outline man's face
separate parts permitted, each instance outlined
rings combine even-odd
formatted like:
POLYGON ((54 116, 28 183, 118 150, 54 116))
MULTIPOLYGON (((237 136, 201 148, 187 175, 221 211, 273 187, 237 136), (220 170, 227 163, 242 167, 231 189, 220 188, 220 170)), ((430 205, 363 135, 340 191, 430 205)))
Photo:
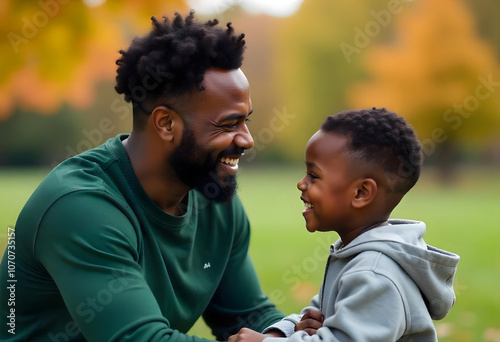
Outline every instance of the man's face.
POLYGON ((203 84, 205 90, 196 94, 192 97, 193 109, 186 122, 181 142, 172 155, 170 162, 181 181, 190 187, 196 189, 209 199, 221 202, 228 201, 236 191, 236 174, 238 170, 238 162, 245 149, 250 149, 253 145, 253 140, 245 123, 252 111, 248 81, 240 69, 230 71, 212 68, 206 71, 203 84))

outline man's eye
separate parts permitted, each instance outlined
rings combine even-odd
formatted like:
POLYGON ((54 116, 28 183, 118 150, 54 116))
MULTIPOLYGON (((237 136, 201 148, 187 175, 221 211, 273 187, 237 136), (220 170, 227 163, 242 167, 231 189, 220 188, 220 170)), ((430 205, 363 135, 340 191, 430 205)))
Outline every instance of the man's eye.
POLYGON ((229 123, 231 124, 227 124, 223 125, 224 128, 231 129, 235 129, 237 125, 237 123, 229 123))
MULTIPOLYGON (((240 124, 240 121, 238 121, 236 122, 230 123, 222 125, 222 127, 226 128, 227 129, 234 129, 240 124)), ((244 123, 246 124, 247 123, 251 121, 247 118, 248 119, 245 119, 244 123)), ((242 124, 243 122, 244 121, 241 121, 242 124)))

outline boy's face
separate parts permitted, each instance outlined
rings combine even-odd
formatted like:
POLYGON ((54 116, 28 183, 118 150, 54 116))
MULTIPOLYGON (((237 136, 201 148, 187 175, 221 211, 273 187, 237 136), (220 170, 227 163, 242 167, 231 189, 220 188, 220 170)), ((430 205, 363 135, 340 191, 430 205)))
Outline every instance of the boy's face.
POLYGON ((306 223, 307 230, 311 232, 317 231, 330 231, 334 230, 340 233, 338 229, 350 224, 352 209, 351 202, 357 191, 353 183, 356 179, 352 168, 345 154, 348 139, 344 136, 333 133, 324 132, 320 130, 312 136, 306 147, 306 175, 297 184, 298 189, 302 192, 301 197, 306 207, 303 213, 306 223))

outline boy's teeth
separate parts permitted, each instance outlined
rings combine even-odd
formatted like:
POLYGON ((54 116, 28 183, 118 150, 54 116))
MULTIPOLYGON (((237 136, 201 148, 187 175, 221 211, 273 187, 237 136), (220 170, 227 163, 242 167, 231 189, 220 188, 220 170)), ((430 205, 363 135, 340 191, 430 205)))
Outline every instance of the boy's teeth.
POLYGON ((314 208, 313 207, 313 205, 312 204, 308 202, 304 202, 305 207, 308 209, 314 208))
POLYGON ((222 162, 229 165, 234 166, 238 165, 239 160, 238 158, 234 158, 222 157, 221 159, 221 163, 222 162))

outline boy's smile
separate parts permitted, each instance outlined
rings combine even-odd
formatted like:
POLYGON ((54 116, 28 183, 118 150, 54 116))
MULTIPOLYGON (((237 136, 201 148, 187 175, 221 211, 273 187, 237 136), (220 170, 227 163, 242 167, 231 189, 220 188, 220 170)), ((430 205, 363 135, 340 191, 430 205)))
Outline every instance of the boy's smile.
POLYGON ((303 212, 305 212, 309 210, 309 211, 312 210, 313 206, 310 202, 308 202, 301 197, 302 201, 303 200, 306 210, 305 208, 303 212))
POLYGON ((300 198, 304 203, 305 208, 302 212, 303 216, 306 217, 306 215, 312 212, 313 211, 313 207, 312 203, 311 203, 307 201, 301 196, 300 198))

